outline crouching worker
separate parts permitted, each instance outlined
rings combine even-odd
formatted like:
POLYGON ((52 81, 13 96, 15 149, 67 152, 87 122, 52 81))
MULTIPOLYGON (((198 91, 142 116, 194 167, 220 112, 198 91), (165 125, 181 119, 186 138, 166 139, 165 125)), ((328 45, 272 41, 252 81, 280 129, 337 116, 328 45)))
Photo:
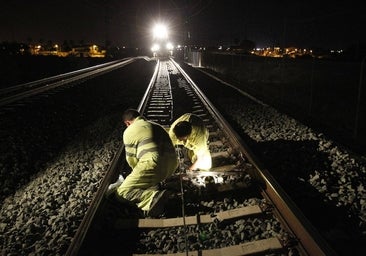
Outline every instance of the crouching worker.
POLYGON ((190 171, 198 170, 202 170, 207 171, 212 167, 212 160, 208 144, 209 132, 202 119, 198 116, 194 114, 190 113, 184 114, 174 121, 169 130, 169 135, 174 145, 183 145, 188 151, 188 156, 190 159, 192 164, 189 168, 190 171))
POLYGON ((117 188, 116 192, 117 198, 121 197, 135 203, 142 210, 150 217, 157 217, 163 213, 164 207, 169 195, 167 190, 159 190, 159 183, 163 181, 174 173, 178 166, 178 161, 174 146, 166 130, 160 125, 151 121, 146 120, 136 109, 127 109, 123 115, 123 121, 127 127, 123 134, 123 142, 125 146, 126 158, 127 162, 132 170, 131 172, 117 188))

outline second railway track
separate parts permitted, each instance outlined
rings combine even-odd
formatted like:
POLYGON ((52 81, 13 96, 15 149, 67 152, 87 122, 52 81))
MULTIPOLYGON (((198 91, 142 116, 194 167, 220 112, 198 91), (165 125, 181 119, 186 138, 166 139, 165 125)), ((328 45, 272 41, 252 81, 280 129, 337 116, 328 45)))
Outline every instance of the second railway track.
POLYGON ((19 101, 26 98, 46 92, 53 89, 72 84, 74 82, 79 82, 85 79, 90 79, 94 77, 114 70, 122 67, 129 64, 139 58, 128 58, 121 60, 113 61, 83 69, 38 80, 31 82, 26 83, 15 86, 7 87, 0 90, 0 107, 19 101))
MULTIPOLYGON (((266 255, 333 255, 334 253, 292 202, 268 172, 260 165, 244 142, 240 139, 216 109, 177 63, 172 60, 160 60, 157 65, 154 75, 138 108, 145 117, 161 124, 167 128, 180 115, 186 112, 191 112, 200 116, 205 122, 210 132, 210 149, 213 159, 213 168, 208 172, 199 172, 189 176, 185 175, 184 164, 179 168, 174 176, 160 186, 175 189, 176 198, 167 205, 165 214, 159 219, 144 218, 132 204, 119 202, 105 198, 108 185, 116 180, 119 174, 127 175, 123 146, 119 149, 88 210, 69 248, 67 255, 135 255, 142 254, 159 255, 163 254, 174 255, 247 255, 251 254, 266 255)), ((183 149, 181 161, 185 162, 183 149)))

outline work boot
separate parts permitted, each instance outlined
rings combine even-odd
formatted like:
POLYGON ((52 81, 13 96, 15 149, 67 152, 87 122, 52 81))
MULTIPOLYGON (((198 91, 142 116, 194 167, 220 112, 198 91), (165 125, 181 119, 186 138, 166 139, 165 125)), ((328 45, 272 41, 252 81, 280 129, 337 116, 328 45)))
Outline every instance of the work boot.
POLYGON ((169 198, 172 193, 171 191, 166 190, 162 190, 155 195, 152 202, 150 206, 150 210, 146 214, 150 217, 159 217, 164 211, 165 204, 166 204, 169 199, 169 198))

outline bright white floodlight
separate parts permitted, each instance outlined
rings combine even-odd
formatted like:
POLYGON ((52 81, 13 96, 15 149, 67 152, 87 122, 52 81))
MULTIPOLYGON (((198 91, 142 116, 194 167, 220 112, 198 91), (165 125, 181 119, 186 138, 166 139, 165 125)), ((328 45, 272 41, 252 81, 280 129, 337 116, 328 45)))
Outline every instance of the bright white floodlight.
POLYGON ((168 37, 167 27, 165 25, 161 24, 157 24, 153 29, 153 37, 159 39, 164 39, 168 37))
POLYGON ((158 44, 154 44, 151 49, 151 51, 156 52, 160 50, 160 46, 158 44))
POLYGON ((168 42, 166 45, 166 49, 169 50, 173 50, 174 47, 172 43, 168 42))

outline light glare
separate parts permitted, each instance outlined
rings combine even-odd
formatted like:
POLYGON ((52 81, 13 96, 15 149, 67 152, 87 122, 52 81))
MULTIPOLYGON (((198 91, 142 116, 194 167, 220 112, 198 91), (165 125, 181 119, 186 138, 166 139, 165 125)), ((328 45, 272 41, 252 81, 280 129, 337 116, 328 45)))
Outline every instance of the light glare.
POLYGON ((163 39, 167 38, 168 36, 168 34, 166 26, 162 24, 160 24, 156 25, 153 29, 153 34, 154 38, 163 39))
POLYGON ((169 50, 173 50, 173 48, 174 48, 172 43, 168 42, 166 45, 166 49, 169 50))
POLYGON ((158 44, 154 44, 151 49, 151 51, 155 52, 159 51, 160 47, 158 44))

